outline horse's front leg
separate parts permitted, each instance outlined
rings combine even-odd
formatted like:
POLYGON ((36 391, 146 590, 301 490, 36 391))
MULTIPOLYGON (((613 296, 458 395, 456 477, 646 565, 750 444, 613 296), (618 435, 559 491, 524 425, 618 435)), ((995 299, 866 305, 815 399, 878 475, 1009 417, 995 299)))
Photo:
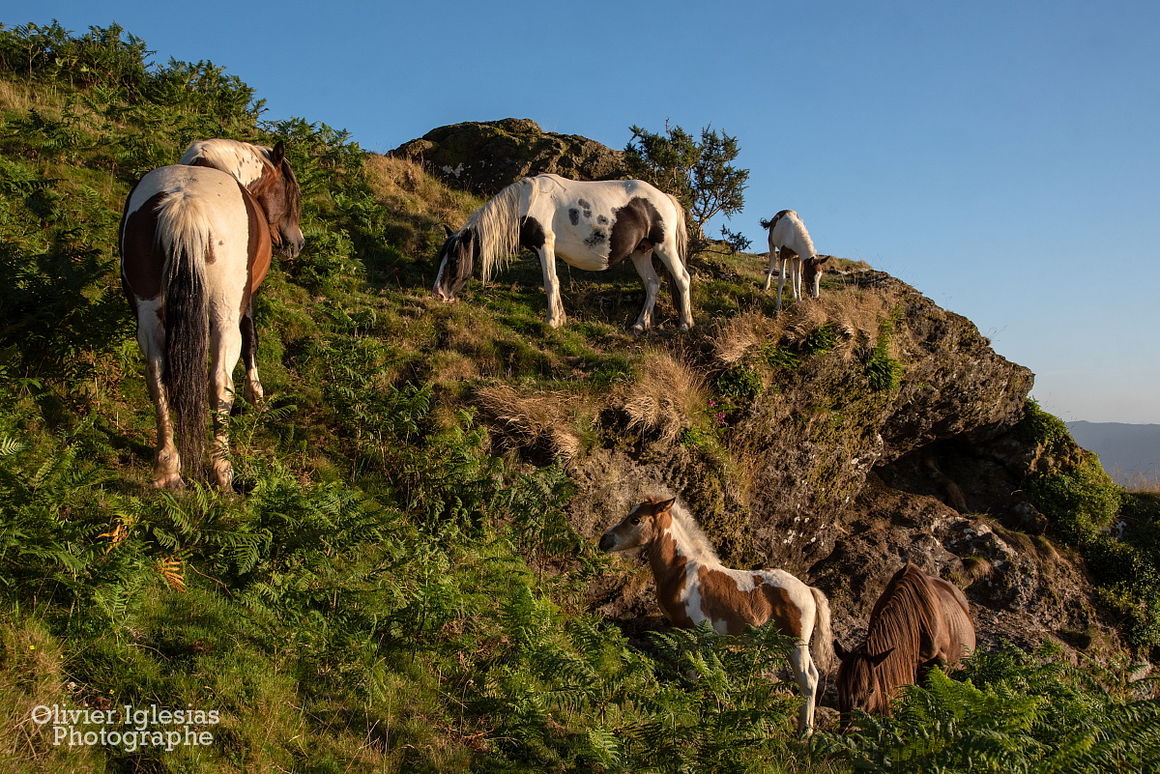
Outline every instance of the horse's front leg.
POLYGON ((228 457, 229 450, 228 427, 230 412, 234 401, 233 372, 242 353, 242 339, 240 323, 237 319, 228 319, 211 322, 211 387, 213 391, 214 425, 214 445, 211 455, 212 467, 215 483, 226 491, 232 489, 233 469, 228 457))
POLYGON ((544 285, 548 305, 547 320, 550 327, 559 328, 567 321, 561 298, 559 282, 555 266, 554 240, 546 239, 543 245, 537 250, 541 263, 543 273, 544 285))
POLYGON ((637 320, 632 327, 633 333, 640 334, 651 326, 651 320, 659 287, 659 278, 654 267, 651 253, 642 253, 638 252, 631 255, 631 259, 645 289, 645 295, 644 304, 637 320))
MULTIPOLYGON (((786 280, 787 265, 790 260, 779 251, 780 264, 779 271, 777 293, 777 297, 775 307, 775 312, 779 312, 782 307, 783 290, 786 280)), ((792 283, 791 285, 791 293, 792 291, 792 283)))
POLYGON ((240 329, 242 344, 242 356, 246 373, 246 379, 247 397, 252 404, 257 405, 265 395, 260 382, 256 364, 258 341, 251 303, 241 318, 240 329))

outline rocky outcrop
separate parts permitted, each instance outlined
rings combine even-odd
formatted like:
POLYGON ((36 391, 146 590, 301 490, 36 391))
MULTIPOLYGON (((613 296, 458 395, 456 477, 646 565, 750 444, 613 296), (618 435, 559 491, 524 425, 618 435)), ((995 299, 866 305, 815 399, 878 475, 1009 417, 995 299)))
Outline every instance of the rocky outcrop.
MULTIPOLYGON (((1101 619, 1081 559, 1043 537, 1047 520, 1020 491, 1027 476, 1063 462, 1049 457, 1021 425, 1034 375, 997 354, 968 319, 943 309, 910 286, 878 271, 860 271, 846 277, 845 287, 790 306, 774 318, 758 313, 735 315, 693 330, 662 355, 653 353, 638 382, 603 396, 595 415, 602 442, 561 459, 578 487, 572 515, 576 529, 593 538, 648 490, 662 487, 683 495, 728 564, 738 567, 782 567, 823 588, 834 600, 835 630, 845 641, 857 636, 887 579, 907 560, 962 586, 971 601, 985 647, 1008 639, 1027 646, 1047 636, 1077 647, 1115 639, 1101 619), (685 395, 656 392, 656 382, 675 384, 674 362, 702 377, 703 389, 690 377, 685 395)), ((630 564, 620 577, 594 582, 591 603, 613 618, 656 625, 648 571, 630 564)))
POLYGON ((450 185, 482 195, 489 196, 525 176, 551 172, 571 179, 592 180, 616 179, 624 175, 622 154, 586 137, 545 132, 533 120, 508 118, 489 122, 468 122, 436 128, 422 137, 403 144, 387 154, 421 163, 435 176, 450 185))

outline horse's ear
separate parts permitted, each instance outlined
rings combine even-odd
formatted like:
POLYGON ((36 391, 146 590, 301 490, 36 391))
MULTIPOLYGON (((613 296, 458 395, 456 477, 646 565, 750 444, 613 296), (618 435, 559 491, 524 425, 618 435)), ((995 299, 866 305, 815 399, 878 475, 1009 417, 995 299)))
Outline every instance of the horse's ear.
POLYGON ((455 232, 448 226, 444 223, 442 225, 446 233, 446 236, 449 238, 454 235, 455 232))
POLYGON ((819 257, 817 261, 817 265, 819 266, 825 263, 830 260, 833 256, 828 255, 819 257))
POLYGON ((674 497, 656 504, 654 508, 654 513, 659 514, 667 511, 671 509, 675 502, 676 498, 674 497))
POLYGON ((834 637, 833 644, 833 649, 836 656, 842 661, 846 660, 850 653, 843 647, 838 639, 834 637))
POLYGON ((879 665, 896 649, 892 647, 879 654, 872 656, 868 656, 873 666, 877 667, 879 665))
POLYGON ((280 139, 271 151, 271 162, 276 166, 280 165, 285 156, 284 142, 280 139))

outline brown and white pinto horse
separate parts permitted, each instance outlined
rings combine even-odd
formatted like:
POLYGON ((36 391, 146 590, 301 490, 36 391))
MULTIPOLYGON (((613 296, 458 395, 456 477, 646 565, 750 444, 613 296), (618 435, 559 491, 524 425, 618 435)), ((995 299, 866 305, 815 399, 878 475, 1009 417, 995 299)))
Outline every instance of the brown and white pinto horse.
MULTIPOLYGON (((304 238, 299 225, 299 185, 284 152, 284 144, 280 141, 272 148, 229 139, 214 139, 194 141, 181 157, 180 164, 211 167, 229 173, 255 197, 265 212, 273 245, 286 249, 291 258, 299 255, 304 245, 304 238)), ((253 401, 263 396, 256 365, 258 339, 251 305, 242 312, 240 324, 243 341, 242 355, 247 375, 247 391, 253 401)), ((264 268, 253 285, 254 291, 262 283, 266 272, 264 268)))
POLYGON ((284 159, 280 142, 268 163, 266 177, 255 194, 230 174, 209 166, 178 165, 159 168, 144 175, 128 196, 120 230, 121 276, 126 295, 138 321, 137 337, 146 361, 147 380, 156 411, 158 439, 153 482, 158 487, 180 487, 182 461, 200 471, 204 452, 205 420, 212 386, 216 423, 212 467, 215 482, 226 489, 232 485, 232 467, 227 459, 228 443, 226 420, 234 398, 232 370, 245 352, 250 397, 256 401, 262 393, 255 366, 256 339, 252 316, 252 298, 270 267, 273 244, 284 244, 292 256, 301 251, 303 240, 298 224, 298 186, 284 159), (207 353, 212 361, 207 374, 207 353))
POLYGON ((694 627, 707 620, 720 634, 740 634, 749 626, 772 625, 797 641, 790 658, 804 702, 799 719, 799 729, 808 734, 813 730, 819 667, 827 671, 832 663, 829 602, 822 591, 779 569, 747 571, 724 568, 691 515, 674 499, 651 498, 636 506, 622 521, 604 533, 599 542, 601 551, 616 552, 639 548, 645 551, 654 576, 660 607, 676 627, 694 627), (811 657, 809 643, 815 631, 819 636, 815 639, 816 659, 811 657))
POLYGON ((842 723, 848 726, 853 709, 876 714, 890 714, 892 701, 903 685, 916 684, 931 666, 956 666, 965 654, 975 648, 976 638, 965 595, 958 587, 925 573, 915 565, 908 563, 891 578, 871 612, 866 641, 848 653, 836 639, 833 647, 841 660, 837 682, 842 723))
POLYGON ((670 276, 681 331, 693 327, 684 208, 676 198, 641 180, 575 181, 552 174, 542 174, 510 184, 471 215, 459 232, 448 231, 448 238, 440 252, 433 292, 441 301, 452 302, 471 278, 474 264, 479 261, 483 280, 487 282, 522 248, 534 249, 540 260, 548 303, 547 323, 555 329, 566 322, 556 265, 557 256, 571 266, 588 271, 604 271, 627 259, 631 260, 645 288, 644 304, 632 330, 638 333, 650 328, 660 282, 652 258, 657 256, 670 276))

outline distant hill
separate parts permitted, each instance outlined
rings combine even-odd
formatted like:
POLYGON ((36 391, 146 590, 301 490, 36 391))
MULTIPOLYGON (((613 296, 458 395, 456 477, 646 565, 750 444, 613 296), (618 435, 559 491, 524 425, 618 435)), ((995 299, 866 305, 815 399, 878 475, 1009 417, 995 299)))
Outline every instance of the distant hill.
POLYGON ((1129 486, 1160 479, 1160 424, 1138 424, 1077 421, 1065 423, 1073 437, 1081 446, 1098 454, 1105 469, 1117 483, 1129 486))

